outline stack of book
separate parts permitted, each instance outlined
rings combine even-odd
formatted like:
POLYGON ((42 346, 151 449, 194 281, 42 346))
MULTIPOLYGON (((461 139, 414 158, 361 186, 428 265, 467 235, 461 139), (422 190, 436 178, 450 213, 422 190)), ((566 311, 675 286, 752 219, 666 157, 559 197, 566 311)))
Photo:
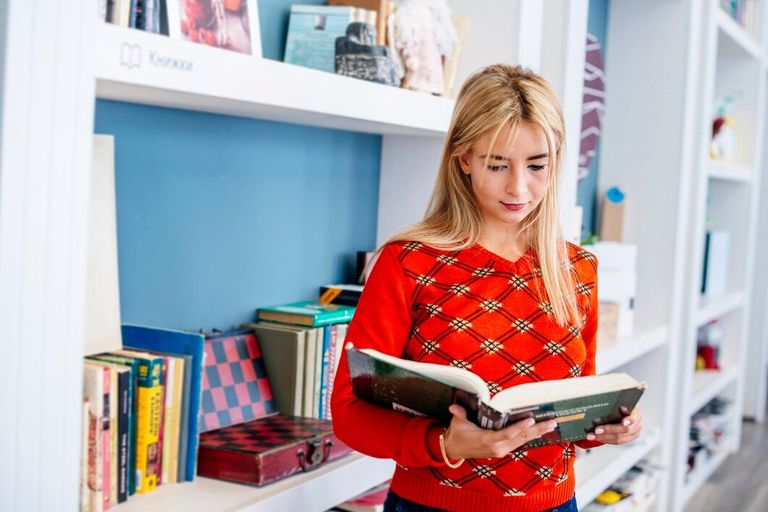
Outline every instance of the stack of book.
POLYGON ((200 384, 202 379, 203 335, 123 325, 122 333, 125 349, 88 356, 84 362, 83 411, 83 458, 81 466, 81 510, 94 511, 106 510, 127 500, 131 494, 152 492, 158 485, 194 480, 196 469, 198 415, 200 404, 200 384))
POLYGON ((330 400, 334 378, 341 354, 341 348, 346 335, 348 324, 354 312, 355 307, 306 301, 258 309, 257 316, 259 321, 244 326, 256 334, 264 357, 267 373, 272 382, 275 401, 280 412, 287 415, 331 419, 330 400))

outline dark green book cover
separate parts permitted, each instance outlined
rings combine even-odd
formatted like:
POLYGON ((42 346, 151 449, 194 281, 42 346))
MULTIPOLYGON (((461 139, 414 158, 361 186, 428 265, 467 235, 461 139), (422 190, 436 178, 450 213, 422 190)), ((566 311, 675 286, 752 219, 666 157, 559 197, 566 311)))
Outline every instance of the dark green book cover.
POLYGON ((336 304, 326 304, 314 301, 304 301, 282 305, 260 308, 257 313, 258 319, 313 327, 350 322, 355 311, 355 307, 336 304))
MULTIPOLYGON (((430 365, 411 361, 404 362, 410 369, 398 365, 397 357, 388 361, 348 346, 347 352, 350 375, 354 394, 360 399, 407 414, 432 417, 448 425, 452 416, 447 408, 454 403, 461 405, 467 412, 468 419, 483 428, 497 430, 532 416, 537 422, 555 419, 558 423, 556 430, 529 443, 529 447, 582 440, 599 425, 619 422, 625 415, 620 412, 622 407, 632 410, 644 392, 645 385, 624 374, 614 374, 534 383, 509 388, 491 399, 482 379, 474 375, 474 383, 463 385, 447 383, 445 376, 428 375, 430 365), (515 399, 521 386, 525 386, 527 390, 548 390, 556 387, 564 391, 551 394, 554 399, 538 400, 522 405, 518 397, 515 406, 501 408, 498 404, 515 399), (588 383, 591 389, 588 396, 558 398, 588 383)), ((451 374, 472 374, 466 370, 445 367, 451 374)))

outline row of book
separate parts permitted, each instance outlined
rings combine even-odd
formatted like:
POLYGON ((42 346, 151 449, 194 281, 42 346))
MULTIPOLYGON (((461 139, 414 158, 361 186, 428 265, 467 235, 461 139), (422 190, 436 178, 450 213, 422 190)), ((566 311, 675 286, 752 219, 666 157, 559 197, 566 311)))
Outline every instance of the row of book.
POLYGON ((190 413, 192 357, 125 349, 86 357, 84 362, 83 409, 83 441, 84 451, 81 469, 81 509, 91 511, 105 510, 128 499, 131 494, 150 492, 159 485, 189 480, 186 470, 187 459, 190 455, 187 445, 191 424, 196 423, 196 412, 190 413))
POLYGON ((355 307, 311 301, 260 309, 258 315, 260 321, 246 326, 257 335, 268 374, 272 383, 274 396, 278 408, 283 414, 324 419, 331 419, 330 399, 334 378, 342 352, 349 322, 354 312, 355 307))
POLYGON ((120 26, 134 28, 150 32, 159 33, 163 32, 167 34, 167 29, 161 30, 161 24, 165 19, 161 12, 165 7, 165 2, 160 0, 99 0, 98 9, 98 14, 99 20, 114 24, 120 26))
MULTIPOLYGON (((81 468, 81 510, 95 512, 108 509, 137 493, 149 493, 159 485, 193 480, 196 476, 200 433, 231 422, 234 418, 219 418, 220 414, 240 414, 247 406, 222 413, 222 406, 233 399, 227 394, 241 394, 237 368, 251 368, 242 358, 249 359, 253 354, 217 354, 216 338, 220 333, 206 334, 128 325, 121 328, 124 349, 87 356, 84 362, 83 402, 83 448, 81 468)), ((348 325, 355 307, 303 301, 259 310, 259 322, 242 326, 241 331, 256 334, 268 374, 274 382, 274 398, 279 411, 286 415, 330 419, 330 394, 348 325)), ((246 395, 250 396, 259 391, 248 389, 246 395)), ((262 396, 259 400, 271 400, 272 396, 262 396)))

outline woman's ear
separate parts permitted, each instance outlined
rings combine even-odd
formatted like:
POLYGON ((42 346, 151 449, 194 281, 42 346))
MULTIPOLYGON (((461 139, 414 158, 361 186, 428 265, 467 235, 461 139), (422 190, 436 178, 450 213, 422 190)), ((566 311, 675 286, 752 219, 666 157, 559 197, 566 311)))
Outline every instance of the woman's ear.
POLYGON ((471 174, 470 161, 471 154, 469 149, 458 156, 458 161, 462 171, 464 174, 469 175, 471 174))

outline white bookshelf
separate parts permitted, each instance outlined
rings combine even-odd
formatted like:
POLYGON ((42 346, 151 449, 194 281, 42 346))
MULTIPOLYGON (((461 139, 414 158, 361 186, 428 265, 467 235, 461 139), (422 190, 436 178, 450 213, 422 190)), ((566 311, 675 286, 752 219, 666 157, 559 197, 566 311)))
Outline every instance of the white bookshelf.
POLYGON ((687 476, 688 438, 692 415, 716 396, 725 396, 733 402, 733 412, 729 418, 728 449, 739 449, 747 357, 750 340, 748 329, 751 312, 755 265, 755 242, 760 183, 764 172, 762 162, 766 100, 765 51, 765 1, 754 1, 756 16, 753 31, 745 29, 721 9, 717 0, 691 3, 692 31, 689 59, 696 62, 688 79, 699 84, 691 110, 693 121, 689 128, 693 141, 689 149, 692 170, 687 188, 690 199, 690 223, 688 228, 686 257, 690 263, 684 270, 683 311, 680 335, 682 345, 678 386, 681 392, 675 427, 677 449, 672 461, 674 492, 670 501, 670 510, 681 510, 690 498, 721 464, 729 450, 724 449, 687 476), (703 267, 705 233, 707 229, 718 229, 729 232, 730 240, 727 292, 723 296, 702 298, 700 292, 703 267), (708 154, 716 103, 724 94, 741 94, 730 113, 735 120, 739 145, 731 162, 713 161, 708 154), (694 371, 697 329, 717 319, 725 333, 719 352, 722 371, 694 371))
POLYGON ((724 447, 710 458, 706 460, 702 467, 694 469, 690 473, 686 475, 686 481, 682 490, 682 500, 687 502, 702 486, 714 473, 732 452, 726 447, 724 447))
POLYGON ((335 129, 385 134, 441 136, 447 130, 453 105, 452 100, 342 76, 284 63, 176 40, 160 35, 99 23, 96 27, 95 69, 97 94, 99 98, 143 104, 317 126, 335 129))
POLYGON ((596 358, 596 368, 598 374, 609 373, 615 371, 625 365, 636 361, 643 356, 666 346, 669 338, 669 330, 667 326, 656 327, 631 336, 619 338, 616 342, 603 346, 599 346, 596 358))
POLYGON ((717 180, 739 182, 749 184, 755 172, 751 166, 736 164, 729 162, 725 162, 713 160, 708 160, 707 167, 708 174, 711 179, 717 180))
POLYGON ((695 322, 697 326, 702 326, 713 320, 721 317, 744 307, 745 303, 744 298, 744 294, 739 292, 734 292, 722 296, 710 298, 701 299, 695 317, 695 322))
POLYGON ((616 481, 618 477, 625 473, 659 446, 661 438, 659 431, 655 429, 647 429, 639 439, 629 445, 621 446, 605 446, 578 457, 575 463, 575 469, 577 481, 576 490, 576 495, 578 506, 584 506, 595 499, 598 495, 616 481))
POLYGON ((728 386, 735 383, 739 378, 739 370, 736 368, 727 368, 719 371, 715 370, 702 370, 694 373, 692 387, 692 393, 688 408, 688 414, 692 415, 714 398, 724 392, 728 386))
POLYGON ((206 478, 198 477, 194 482, 160 486, 150 494, 136 495, 117 508, 120 512, 180 512, 194 510, 241 512, 306 511, 321 512, 388 480, 394 471, 394 461, 375 459, 357 454, 352 454, 307 473, 301 473, 262 487, 255 487, 206 478))

